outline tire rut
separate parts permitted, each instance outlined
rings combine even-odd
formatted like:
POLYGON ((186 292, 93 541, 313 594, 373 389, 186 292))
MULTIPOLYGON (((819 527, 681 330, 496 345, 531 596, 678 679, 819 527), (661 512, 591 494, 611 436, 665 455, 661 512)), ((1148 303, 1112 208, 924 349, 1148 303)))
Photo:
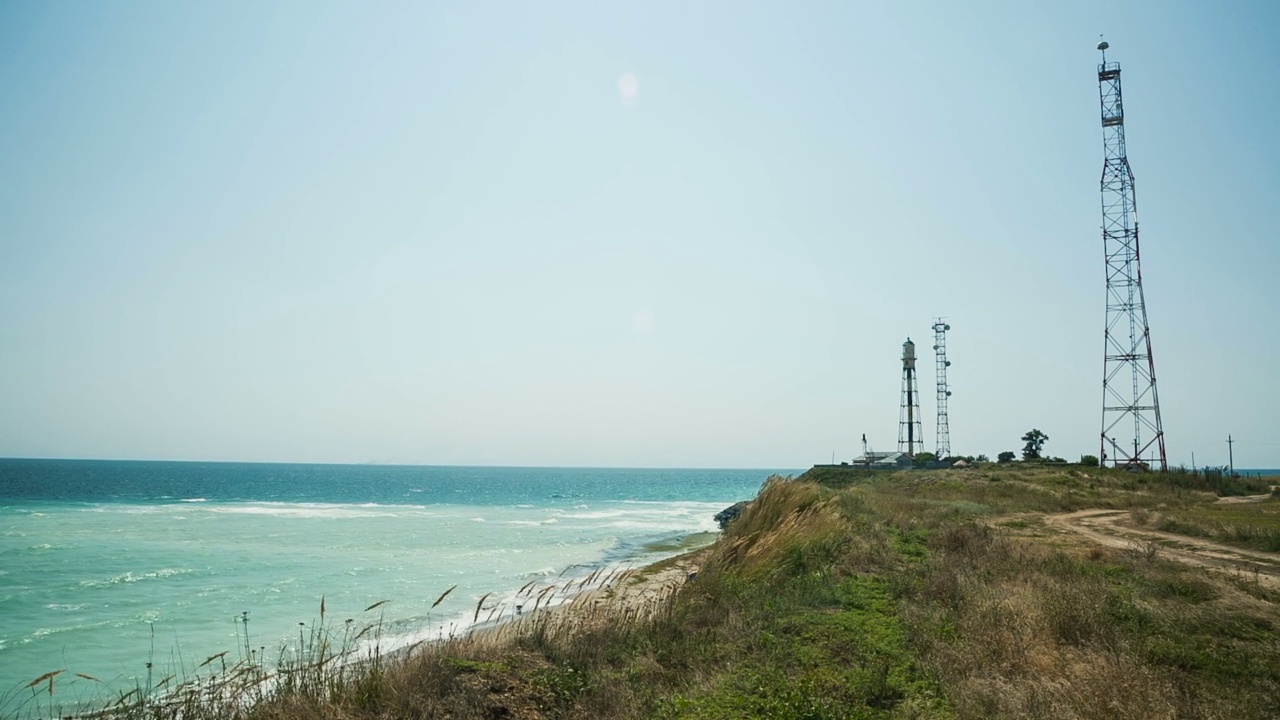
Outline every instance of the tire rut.
POLYGON ((1119 524, 1129 512, 1123 510, 1105 509, 1089 509, 1066 513, 1044 515, 1047 527, 1079 535, 1104 546, 1147 552, 1188 564, 1238 575, 1273 589, 1280 589, 1280 554, 1240 548, 1198 538, 1153 530, 1123 526, 1119 524))

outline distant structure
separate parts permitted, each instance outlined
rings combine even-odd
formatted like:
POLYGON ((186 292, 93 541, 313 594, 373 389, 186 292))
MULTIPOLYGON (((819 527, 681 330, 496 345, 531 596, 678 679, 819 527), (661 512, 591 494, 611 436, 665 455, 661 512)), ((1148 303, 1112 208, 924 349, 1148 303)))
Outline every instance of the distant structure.
POLYGON ((936 417, 937 421, 935 446, 937 459, 942 460, 951 456, 948 410, 948 399, 951 394, 947 382, 947 369, 951 364, 946 355, 946 332, 950 330, 950 325, 944 322, 944 318, 938 317, 935 321, 933 328, 935 335, 935 343, 933 347, 936 357, 936 417))
POLYGON ((898 451, 913 459, 917 450, 923 447, 923 434, 915 367, 916 360, 914 343, 908 338, 903 345, 903 368, 902 401, 900 413, 900 427, 898 445, 898 451))
POLYGON ((1105 160, 1101 180, 1104 252, 1106 271, 1106 315, 1104 349, 1103 404, 1100 459, 1104 466, 1109 462, 1116 467, 1149 467, 1158 461, 1160 472, 1168 470, 1150 337, 1142 285, 1134 179, 1126 154, 1123 107, 1119 63, 1107 63, 1105 53, 1109 46, 1105 41, 1097 46, 1103 57, 1098 69, 1105 160))
POLYGON ((815 465, 814 468, 843 469, 888 470, 907 469, 913 467, 913 459, 903 452, 877 452, 870 449, 865 433, 862 436, 862 455, 848 462, 833 463, 829 465, 815 465))
POLYGON ((899 452, 869 452, 851 461, 850 466, 861 468, 879 470, 890 470, 912 468, 913 460, 905 453, 899 452))

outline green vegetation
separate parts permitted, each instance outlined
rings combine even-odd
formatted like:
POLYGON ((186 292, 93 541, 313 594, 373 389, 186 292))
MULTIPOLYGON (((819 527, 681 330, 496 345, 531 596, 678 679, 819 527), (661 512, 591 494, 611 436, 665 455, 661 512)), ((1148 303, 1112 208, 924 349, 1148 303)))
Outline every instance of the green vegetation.
POLYGON ((664 594, 656 612, 587 610, 583 623, 535 623, 496 642, 476 638, 420 647, 408 657, 336 663, 346 643, 313 638, 312 654, 276 674, 277 683, 248 685, 252 703, 206 694, 180 706, 151 702, 120 703, 119 715, 131 718, 469 718, 948 718, 1275 717, 1280 715, 1280 595, 1268 585, 1173 562, 1155 545, 1107 548, 1047 523, 1048 516, 1088 508, 1130 509, 1134 523, 1273 550, 1280 500, 1218 504, 1218 496, 1250 488, 1192 475, 1161 475, 1016 463, 957 470, 879 472, 852 468, 817 468, 796 480, 772 479, 713 546, 702 550, 696 579, 664 594))
POLYGON ((1162 509, 1158 512, 1144 513, 1134 516, 1141 526, 1151 527, 1166 532, 1205 538, 1240 547, 1270 552, 1280 552, 1280 497, 1272 496, 1265 500, 1255 503, 1229 503, 1162 509))
POLYGON ((934 453, 926 452, 920 452, 915 455, 913 459, 913 466, 917 468, 923 468, 928 466, 939 459, 934 453))

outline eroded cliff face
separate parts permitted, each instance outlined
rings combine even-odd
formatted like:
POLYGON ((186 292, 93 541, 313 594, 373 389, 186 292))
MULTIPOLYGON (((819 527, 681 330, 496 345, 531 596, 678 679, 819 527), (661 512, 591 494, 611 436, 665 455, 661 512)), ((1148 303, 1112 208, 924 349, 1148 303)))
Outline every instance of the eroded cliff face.
POLYGON ((726 529, 729 523, 740 515, 745 508, 749 503, 749 501, 740 501, 716 514, 714 518, 717 522, 721 530, 726 529))

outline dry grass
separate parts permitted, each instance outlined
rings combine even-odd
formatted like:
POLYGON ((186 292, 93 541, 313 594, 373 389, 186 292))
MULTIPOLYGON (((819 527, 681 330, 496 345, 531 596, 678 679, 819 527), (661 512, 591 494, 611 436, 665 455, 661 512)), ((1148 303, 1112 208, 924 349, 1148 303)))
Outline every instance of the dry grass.
POLYGON ((1109 549, 1064 550, 1041 545, 1015 543, 990 531, 973 529, 963 542, 954 537, 932 560, 927 580, 908 607, 923 662, 940 674, 957 717, 1069 718, 1074 717, 1270 717, 1280 670, 1273 655, 1275 606, 1263 605, 1188 568, 1109 549), (1217 633, 1223 626, 1258 629, 1258 637, 1237 637, 1228 651, 1217 633), (1253 665, 1253 671, 1239 675, 1244 665, 1253 665))

